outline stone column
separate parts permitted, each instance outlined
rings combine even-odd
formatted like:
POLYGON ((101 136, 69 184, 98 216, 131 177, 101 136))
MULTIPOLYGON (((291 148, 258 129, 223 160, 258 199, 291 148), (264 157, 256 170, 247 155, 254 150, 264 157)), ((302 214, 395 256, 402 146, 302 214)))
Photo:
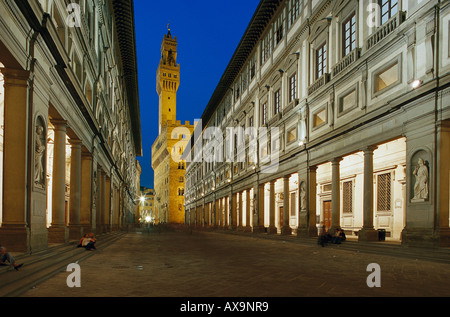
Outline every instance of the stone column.
POLYGON ((307 223, 308 229, 308 237, 318 237, 318 232, 316 222, 316 217, 317 217, 316 213, 317 181, 317 166, 309 166, 307 173, 308 173, 307 178, 307 213, 308 225, 307 223))
POLYGON ((225 197, 224 198, 224 229, 228 227, 229 225, 229 197, 227 196, 225 197))
POLYGON ((69 240, 77 240, 81 238, 83 234, 83 229, 80 223, 81 215, 80 216, 81 202, 81 174, 82 170, 81 163, 81 149, 82 143, 80 140, 70 139, 71 149, 71 155, 70 178, 70 189, 69 212, 69 240))
POLYGON ((250 220, 251 213, 250 204, 250 190, 247 190, 246 193, 246 225, 245 230, 246 232, 250 232, 251 231, 250 220))
POLYGON ((49 235, 48 233, 49 242, 54 243, 67 243, 69 238, 65 218, 65 181, 66 149, 66 136, 67 122, 63 120, 52 120, 52 124, 54 125, 54 133, 55 137, 54 144, 53 171, 52 198, 52 223, 49 229, 49 235))
POLYGON ((217 228, 217 201, 214 193, 214 198, 212 208, 212 224, 214 229, 217 228))
MULTIPOLYGON (((92 198, 96 202, 95 207, 95 223, 92 223, 93 228, 95 228, 95 232, 97 233, 101 233, 101 218, 100 218, 102 206, 101 191, 102 193, 102 171, 100 167, 97 167, 95 181, 96 182, 95 187, 93 190, 95 191, 95 197, 92 198)), ((125 212, 126 208, 124 204, 124 210, 123 219, 124 223, 127 216, 125 212)), ((122 202, 125 204, 125 201, 122 202)))
POLYGON ((222 227, 222 198, 218 198, 216 206, 217 206, 217 215, 216 213, 217 221, 217 227, 220 228, 222 227))
POLYGON ((363 222, 363 228, 358 233, 358 239, 361 241, 378 241, 378 231, 374 229, 373 224, 373 205, 374 201, 373 194, 373 152, 377 147, 368 147, 364 149, 364 199, 363 222))
POLYGON ((4 77, 4 137, 3 142, 4 146, 3 155, 3 194, 2 225, 0 229, 0 240, 2 245, 7 246, 9 250, 14 251, 26 252, 30 249, 29 242, 30 229, 26 218, 27 202, 27 187, 32 185, 27 185, 27 170, 28 172, 27 159, 29 150, 27 140, 29 116, 28 111, 28 85, 29 71, 7 68, 0 69, 4 77))
POLYGON ((437 209, 436 207, 437 216, 436 214, 435 232, 437 232, 439 237, 439 247, 450 247, 450 241, 449 213, 450 199, 449 195, 450 189, 450 164, 449 160, 450 152, 450 122, 447 120, 439 123, 437 127, 437 140, 436 181, 437 185, 436 190, 436 201, 437 209))
POLYGON ((96 218, 97 222, 96 226, 97 230, 97 233, 103 233, 104 231, 104 223, 105 225, 104 218, 106 206, 105 203, 105 185, 106 173, 102 170, 98 170, 99 176, 100 177, 99 182, 99 204, 97 210, 97 216, 96 218))
POLYGON ((230 219, 230 229, 235 230, 236 230, 237 226, 237 193, 232 193, 231 196, 231 201, 230 206, 231 204, 231 211, 230 209, 231 214, 230 219))
POLYGON ((82 153, 81 158, 81 186, 80 209, 80 223, 83 228, 83 232, 89 232, 92 230, 91 223, 91 201, 94 197, 93 198, 92 182, 91 184, 92 174, 92 154, 88 153, 82 153))
POLYGON ((269 183, 270 190, 269 197, 269 226, 267 232, 270 234, 277 234, 277 228, 275 224, 275 184, 276 180, 271 180, 269 183))
POLYGON ((105 197, 104 202, 105 200, 104 220, 104 227, 105 232, 110 232, 111 230, 111 178, 107 176, 105 178, 105 197))
POLYGON ((292 230, 289 223, 290 211, 290 204, 289 199, 290 201, 289 192, 289 175, 283 177, 283 187, 284 191, 283 198, 283 225, 281 229, 281 234, 284 235, 290 235, 292 234, 292 230))
POLYGON ((343 158, 334 158, 331 163, 332 163, 332 206, 331 204, 332 212, 332 216, 331 233, 333 233, 336 228, 340 226, 340 162, 343 158))
POLYGON ((253 233, 261 233, 265 232, 264 223, 264 184, 259 184, 259 182, 258 181, 255 185, 254 189, 255 195, 253 207, 255 210, 254 209, 253 222, 253 233))

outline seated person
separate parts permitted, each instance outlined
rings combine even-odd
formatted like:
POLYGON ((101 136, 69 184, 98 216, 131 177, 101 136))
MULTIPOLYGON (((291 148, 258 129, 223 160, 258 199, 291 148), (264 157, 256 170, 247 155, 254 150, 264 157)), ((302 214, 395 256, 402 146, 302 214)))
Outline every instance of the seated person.
POLYGON ((13 265, 13 266, 16 271, 20 270, 18 269, 23 266, 23 262, 22 264, 17 264, 13 256, 8 252, 6 252, 6 248, 2 246, 0 246, 0 264, 5 265, 5 261, 7 261, 11 264, 9 265, 13 265))

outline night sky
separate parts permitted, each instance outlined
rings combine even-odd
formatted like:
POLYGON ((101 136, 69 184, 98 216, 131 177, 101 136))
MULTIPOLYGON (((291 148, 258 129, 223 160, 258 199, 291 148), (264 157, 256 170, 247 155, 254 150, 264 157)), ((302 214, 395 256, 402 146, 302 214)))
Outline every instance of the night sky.
POLYGON ((138 67, 143 157, 137 157, 142 167, 141 185, 153 189, 153 170, 151 166, 151 147, 158 134, 158 96, 156 90, 156 72, 160 58, 161 43, 169 22, 172 36, 177 36, 178 46, 178 56, 177 61, 180 65, 180 86, 177 96, 177 119, 183 123, 188 120, 192 124, 194 120, 200 118, 232 56, 252 17, 260 0, 179 0, 167 1, 145 0, 134 0, 136 36, 138 61, 138 67))

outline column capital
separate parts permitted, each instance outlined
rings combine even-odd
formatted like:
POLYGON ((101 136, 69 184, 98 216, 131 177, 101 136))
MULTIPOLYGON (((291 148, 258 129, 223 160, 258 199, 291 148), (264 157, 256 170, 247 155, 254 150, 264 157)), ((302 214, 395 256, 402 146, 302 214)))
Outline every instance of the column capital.
POLYGON ((25 86, 30 76, 30 72, 25 70, 18 69, 5 67, 6 68, 0 68, 0 72, 4 75, 4 81, 5 81, 4 85, 24 85, 23 81, 24 83, 25 81, 25 86))
POLYGON ((82 152, 81 154, 82 158, 89 159, 93 160, 91 159, 93 159, 93 154, 89 152, 82 152))
POLYGON ((51 124, 55 127, 55 130, 66 130, 66 129, 68 125, 66 120, 60 119, 50 119, 51 124))
POLYGON ((375 145, 369 145, 371 146, 367 146, 361 149, 364 153, 364 154, 369 153, 373 153, 373 151, 374 151, 379 147, 375 145))
POLYGON ((316 172, 318 168, 315 164, 314 166, 308 166, 307 170, 310 172, 316 172))
POLYGON ((339 164, 343 159, 342 157, 335 157, 330 160, 330 161, 333 165, 335 164, 339 164))
POLYGON ((69 139, 68 141, 71 145, 73 147, 80 147, 81 149, 82 141, 78 139, 77 139, 69 139))

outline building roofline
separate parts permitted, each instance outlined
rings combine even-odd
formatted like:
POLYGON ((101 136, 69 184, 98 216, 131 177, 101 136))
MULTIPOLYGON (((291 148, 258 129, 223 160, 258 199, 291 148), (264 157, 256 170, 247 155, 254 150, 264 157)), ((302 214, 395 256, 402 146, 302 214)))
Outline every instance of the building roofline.
MULTIPOLYGON (((222 76, 211 97, 201 117, 202 122, 208 123, 217 107, 234 81, 247 60, 249 56, 257 44, 262 34, 276 11, 283 0, 261 0, 244 33, 222 76)), ((190 148, 194 146, 196 140, 194 134, 190 141, 190 148)))
POLYGON ((116 32, 121 64, 123 73, 123 83, 126 88, 127 97, 130 114, 130 121, 132 125, 133 138, 136 156, 142 156, 143 152, 142 145, 139 93, 137 57, 135 28, 134 7, 134 0, 110 0, 110 3, 113 8, 116 28, 116 32))

